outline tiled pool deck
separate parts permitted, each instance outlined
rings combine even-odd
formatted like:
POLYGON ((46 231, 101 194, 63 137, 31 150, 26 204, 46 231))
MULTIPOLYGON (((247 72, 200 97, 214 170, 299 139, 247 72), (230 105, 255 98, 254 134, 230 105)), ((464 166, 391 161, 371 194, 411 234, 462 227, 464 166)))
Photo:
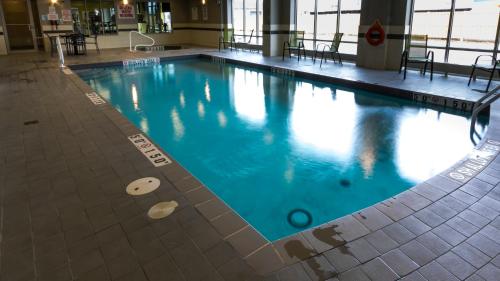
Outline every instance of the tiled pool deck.
MULTIPOLYGON (((490 124, 486 139, 493 141, 478 145, 486 152, 473 154, 455 167, 393 198, 315 229, 304 232, 270 244, 175 162, 156 169, 126 137, 141 132, 109 105, 95 105, 83 94, 92 90, 75 75, 66 75, 57 68, 57 61, 41 54, 22 54, 0 57, 0 127, 3 134, 0 138, 0 207, 0 280, 281 280, 458 280, 500 280, 500 156, 489 153, 500 147, 495 141, 500 141, 500 102, 495 102, 490 111, 490 124), (153 175, 161 180, 160 189, 148 195, 133 198, 125 192, 126 185, 136 178, 153 175), (145 212, 155 203, 174 199, 181 205, 169 218, 158 220, 149 220, 145 212), (465 183, 450 178, 451 172, 465 177, 465 183), (472 171, 462 168, 474 166, 481 171, 466 175, 472 171)), ((436 74, 433 82, 412 72, 404 82, 398 73, 361 69, 347 63, 342 66, 329 63, 321 69, 310 61, 281 60, 242 52, 220 53, 205 49, 189 49, 176 51, 131 54, 124 50, 111 50, 82 57, 67 59, 67 64, 110 62, 138 56, 173 56, 202 53, 330 76, 347 84, 360 80, 378 87, 389 87, 473 102, 483 94, 466 87, 467 78, 436 74)), ((484 88, 484 81, 479 81, 472 88, 484 88)))

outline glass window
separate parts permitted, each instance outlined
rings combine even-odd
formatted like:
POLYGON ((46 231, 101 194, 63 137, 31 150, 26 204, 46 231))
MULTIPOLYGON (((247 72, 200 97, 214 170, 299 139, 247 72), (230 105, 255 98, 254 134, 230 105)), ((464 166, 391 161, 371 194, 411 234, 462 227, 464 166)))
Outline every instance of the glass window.
POLYGON ((263 17, 263 0, 232 0, 232 21, 235 32, 236 40, 238 42, 244 42, 248 43, 250 41, 251 44, 261 44, 263 17), (252 35, 251 40, 250 39, 250 35, 252 35))
POLYGON ((361 0, 296 0, 296 30, 301 30, 305 31, 305 36, 306 40, 305 45, 306 49, 314 49, 314 46, 322 42, 324 43, 329 42, 334 38, 335 33, 339 32, 344 33, 339 51, 342 53, 352 54, 356 54, 357 50, 357 45, 359 22, 360 18, 361 0))
POLYGON ((431 1, 425 0, 415 0, 412 28, 412 34, 417 35, 428 35, 428 50, 434 51, 435 61, 439 62, 443 62, 445 58, 445 51, 444 47, 446 46, 450 13, 451 11, 452 0, 435 0, 431 1), (431 48, 433 47, 442 47, 440 48, 431 48))
POLYGON ((337 28, 338 1, 339 0, 318 0, 317 5, 317 33, 316 38, 319 40, 324 40, 328 42, 331 42, 336 32, 337 28))
POLYGON ((138 27, 138 31, 142 33, 153 33, 170 32, 172 31, 171 16, 171 12, 170 3, 165 1, 147 1, 141 0, 136 2, 136 8, 138 27))
POLYGON ((491 55, 493 51, 497 28, 499 12, 498 6, 498 0, 475 1, 469 0, 456 0, 450 46, 451 47, 448 60, 449 63, 462 64, 470 65, 478 55, 491 55), (453 50, 453 48, 475 49, 474 51, 470 50, 453 50), (487 52, 475 51, 479 49, 487 52))
POLYGON ((74 32, 79 32, 87 35, 90 34, 112 34, 117 33, 116 20, 116 10, 113 0, 71 0, 71 9, 74 32))
POLYGON ((257 5, 256 0, 246 0, 245 3, 245 34, 246 36, 250 36, 253 30, 253 36, 256 36, 256 32, 257 32, 256 28, 257 24, 257 5))
POLYGON ((258 0, 258 25, 257 40, 257 44, 261 44, 261 39, 263 35, 262 33, 263 25, 263 0, 258 0))
POLYGON ((235 31, 235 34, 239 35, 243 35, 245 34, 244 29, 244 0, 233 0, 232 5, 233 11, 232 16, 233 14, 233 27, 235 31))
POLYGON ((315 1, 307 0, 296 0, 297 15, 296 22, 296 30, 301 31, 305 31, 305 42, 304 42, 306 49, 314 49, 314 35, 315 29, 314 31, 315 8, 315 1))
POLYGON ((349 54, 357 54, 357 47, 359 27, 361 8, 361 0, 341 0, 341 12, 340 17, 339 32, 344 33, 342 40, 342 44, 340 45, 339 52, 349 54))

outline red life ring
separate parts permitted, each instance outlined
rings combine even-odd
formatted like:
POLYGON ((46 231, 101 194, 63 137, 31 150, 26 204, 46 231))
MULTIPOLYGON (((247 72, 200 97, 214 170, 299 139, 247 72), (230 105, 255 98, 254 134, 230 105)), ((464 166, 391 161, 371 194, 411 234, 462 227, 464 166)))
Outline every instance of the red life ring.
POLYGON ((365 37, 368 43, 373 46, 377 46, 383 43, 385 39, 385 32, 379 21, 377 19, 368 30, 365 35, 365 37))

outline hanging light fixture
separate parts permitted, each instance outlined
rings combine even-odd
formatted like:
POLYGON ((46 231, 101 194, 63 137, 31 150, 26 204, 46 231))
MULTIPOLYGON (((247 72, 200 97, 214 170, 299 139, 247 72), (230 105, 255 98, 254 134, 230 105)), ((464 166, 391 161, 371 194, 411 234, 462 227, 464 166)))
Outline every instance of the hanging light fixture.
POLYGON ((53 4, 57 4, 57 0, 51 0, 52 5, 53 4))
POLYGON ((205 5, 206 4, 206 0, 202 0, 202 5, 205 5))
POLYGON ((128 0, 124 0, 122 1, 124 5, 128 5, 128 0))

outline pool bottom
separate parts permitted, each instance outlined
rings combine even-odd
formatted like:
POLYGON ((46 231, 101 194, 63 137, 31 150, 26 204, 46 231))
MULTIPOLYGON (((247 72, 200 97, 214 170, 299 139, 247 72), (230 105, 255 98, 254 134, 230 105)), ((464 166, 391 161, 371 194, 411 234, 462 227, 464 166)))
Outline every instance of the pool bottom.
MULTIPOLYGON (((131 69, 101 70, 98 77, 90 77, 90 82, 97 91, 152 139, 168 152, 266 237, 273 241, 312 226, 319 225, 389 198, 438 172, 436 167, 426 168, 422 160, 436 151, 423 151, 422 157, 412 151, 431 144, 428 140, 412 140, 417 134, 425 135, 428 126, 436 125, 439 132, 447 127, 435 121, 440 119, 463 126, 463 117, 454 117, 448 113, 429 110, 420 110, 412 103, 336 86, 266 73, 225 65, 215 65, 205 62, 184 61, 150 68, 131 69), (302 217, 294 218, 295 224, 290 224, 288 218, 295 209, 305 210, 311 215, 310 223, 302 217), (402 172, 403 176, 388 174, 388 170, 402 172), (202 69, 201 73, 189 76, 193 69, 202 69), (395 137, 399 132, 405 136, 401 142, 395 137), (237 88, 224 94, 232 85, 242 85, 237 88), (414 173, 423 167, 423 173, 414 173), (163 87, 170 82, 170 88, 163 87), (336 123, 330 120, 344 120, 336 123), (383 179, 374 182, 377 177, 383 179)), ((438 142, 442 146, 453 136, 444 136, 444 141, 438 142)), ((465 146, 463 141, 453 147, 465 146)), ((444 163, 435 164, 442 167, 444 163)))

